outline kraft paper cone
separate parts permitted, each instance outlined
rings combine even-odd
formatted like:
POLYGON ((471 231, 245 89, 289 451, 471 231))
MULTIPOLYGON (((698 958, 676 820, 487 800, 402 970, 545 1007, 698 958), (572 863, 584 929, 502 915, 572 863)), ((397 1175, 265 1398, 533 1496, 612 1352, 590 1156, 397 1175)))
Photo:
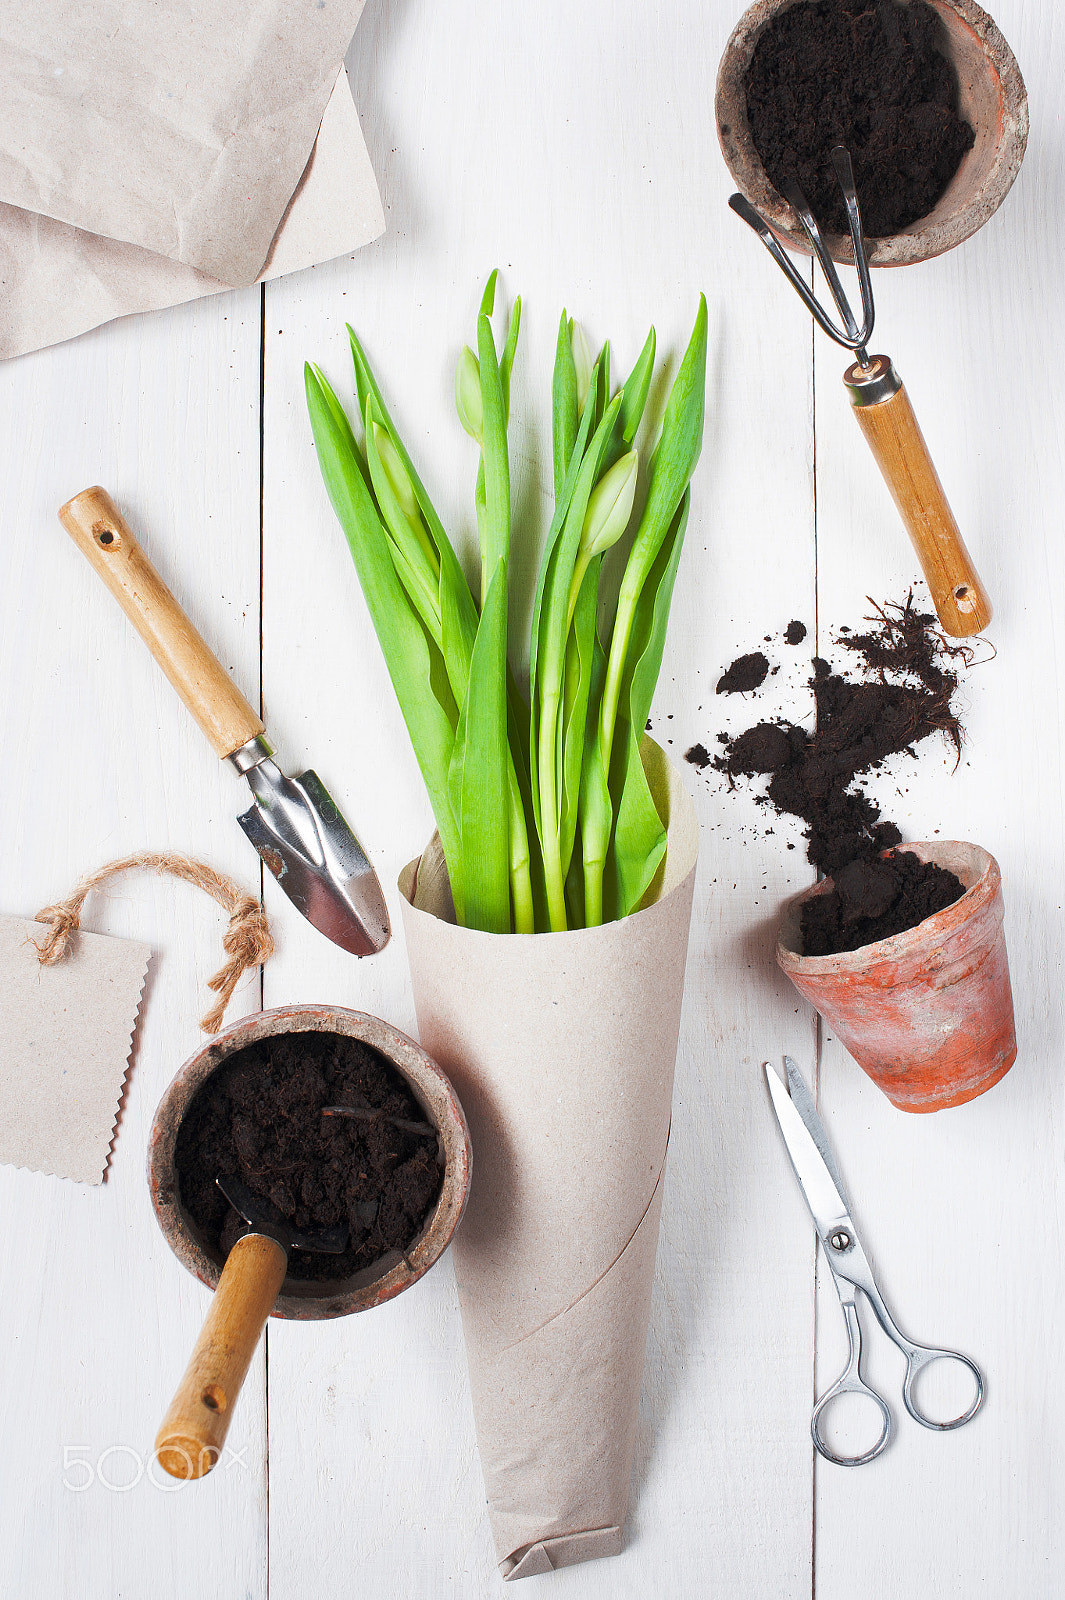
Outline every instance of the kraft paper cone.
POLYGON ((456 928, 438 841, 401 873, 402 908, 421 1042, 455 1084, 471 1127, 474 1152, 472 1195, 453 1247, 478 1437, 500 1570, 512 1579, 620 1551, 627 1508, 656 1250, 698 839, 695 811, 678 774, 658 748, 645 740, 644 760, 660 812, 668 821, 668 849, 655 902, 622 922, 566 933, 505 937, 456 928))

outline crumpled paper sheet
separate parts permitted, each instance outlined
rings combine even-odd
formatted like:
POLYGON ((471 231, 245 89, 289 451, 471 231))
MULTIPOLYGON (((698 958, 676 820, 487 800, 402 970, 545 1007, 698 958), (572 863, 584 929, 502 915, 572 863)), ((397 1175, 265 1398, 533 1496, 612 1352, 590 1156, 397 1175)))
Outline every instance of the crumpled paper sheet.
MULTIPOLYGON (((0 203, 0 360, 13 357, 72 337, 119 316, 166 307, 223 291, 227 286, 197 270, 131 244, 105 238, 37 214, 0 203)), ((383 233, 385 223, 380 197, 344 70, 340 69, 312 153, 276 235, 260 279, 266 280, 350 253, 383 233)))
POLYGON ((78 933, 67 956, 53 967, 41 966, 34 941, 40 942, 48 930, 39 922, 0 916, 0 1162, 96 1185, 103 1181, 151 948, 146 945, 112 937, 78 933))
POLYGON ((648 740, 643 754, 662 814, 669 816, 667 867, 656 904, 623 921, 572 933, 503 938, 450 926, 439 855, 408 865, 399 882, 421 1043, 453 1080, 472 1129, 473 1189, 453 1247, 479 1445, 501 1573, 511 1579, 618 1552, 623 1544, 653 1279, 698 839, 695 811, 677 772, 648 740))
POLYGON ((0 150, 0 201, 178 260, 232 286, 251 284, 261 271, 278 225, 304 169, 364 0, 93 0, 35 0, 0 10, 0 87, 5 105, 0 150))

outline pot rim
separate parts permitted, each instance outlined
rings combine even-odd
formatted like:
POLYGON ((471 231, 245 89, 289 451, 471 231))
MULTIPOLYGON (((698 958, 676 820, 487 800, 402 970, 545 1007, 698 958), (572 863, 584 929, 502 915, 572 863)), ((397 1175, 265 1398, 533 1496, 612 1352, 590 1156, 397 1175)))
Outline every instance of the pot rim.
MULTIPOLYGON (((870 266, 900 266, 931 259, 960 244, 978 230, 1000 206, 1016 178, 1025 152, 1030 124, 1026 90, 1016 58, 993 18, 974 0, 928 0, 943 19, 948 12, 959 19, 960 31, 976 40, 998 97, 1002 132, 993 152, 988 171, 980 187, 955 211, 936 219, 946 194, 932 213, 895 234, 865 241, 870 266)), ((715 91, 715 119, 722 156, 737 187, 791 248, 809 257, 811 249, 796 213, 770 182, 749 134, 743 79, 758 38, 773 17, 800 0, 756 0, 742 15, 729 37, 719 63, 715 91)), ((851 238, 823 232, 831 259, 844 264, 854 264, 851 238)), ((959 167, 963 171, 968 152, 959 167)))
POLYGON ((976 876, 960 898, 910 929, 849 951, 817 956, 803 956, 788 940, 796 940, 802 904, 831 890, 834 881, 828 876, 788 900, 782 915, 776 947, 777 962, 786 973, 799 972, 813 977, 831 972, 860 971, 880 962, 900 962, 926 945, 939 945, 987 905, 1000 887, 1001 875, 997 860, 983 847, 966 841, 938 840, 930 841, 905 841, 879 853, 883 857, 905 850, 956 872, 957 862, 952 866, 940 857, 959 851, 970 852, 976 876))
POLYGON ((271 1316, 301 1320, 325 1319, 369 1309, 390 1299, 422 1277, 445 1251, 463 1215, 472 1176, 472 1148, 465 1116, 450 1080, 420 1045, 392 1025, 368 1013, 322 1003, 306 1003, 269 1009, 235 1021, 186 1059, 165 1091, 153 1118, 147 1153, 147 1175, 151 1202, 162 1233, 182 1264, 210 1289, 217 1287, 223 1261, 202 1244, 182 1204, 173 1162, 178 1130, 198 1089, 236 1050, 281 1033, 334 1033, 360 1040, 379 1052, 406 1081, 442 1140, 446 1168, 440 1195, 427 1224, 403 1256, 394 1251, 379 1264, 328 1287, 297 1280, 279 1294, 271 1316))

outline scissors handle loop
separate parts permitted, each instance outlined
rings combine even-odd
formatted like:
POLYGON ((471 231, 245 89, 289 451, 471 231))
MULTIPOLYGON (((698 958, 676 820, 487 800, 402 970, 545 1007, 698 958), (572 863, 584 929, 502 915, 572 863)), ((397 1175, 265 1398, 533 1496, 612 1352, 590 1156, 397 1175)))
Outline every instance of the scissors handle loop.
POLYGON ((906 1372, 903 1387, 903 1401, 910 1416, 925 1427, 935 1431, 948 1431, 962 1426, 974 1417, 984 1399, 984 1381, 981 1371, 971 1359, 958 1351, 920 1345, 907 1338, 898 1327, 885 1304, 866 1261, 862 1260, 851 1279, 866 1295, 883 1329, 906 1357, 906 1372), (921 1375, 934 1364, 948 1362, 965 1368, 974 1380, 975 1394, 969 1406, 955 1417, 943 1420, 932 1417, 922 1410, 916 1399, 916 1386, 921 1375))
POLYGON ((863 1251, 859 1245, 855 1250, 855 1259, 843 1268, 836 1262, 829 1262, 838 1280, 840 1273, 844 1273, 846 1281, 864 1293, 884 1331, 905 1356, 907 1365, 903 1388, 903 1398, 906 1409, 914 1420, 933 1431, 946 1431, 963 1426, 975 1416, 984 1399, 984 1381, 981 1371, 971 1359, 958 1351, 920 1345, 912 1341, 899 1329, 883 1299, 863 1251), (946 1420, 935 1419, 921 1409, 916 1398, 916 1385, 921 1374, 938 1362, 948 1362, 964 1367, 975 1381, 975 1394, 969 1406, 957 1416, 946 1420))
POLYGON ((912 1418, 927 1428, 938 1431, 946 1431, 963 1426, 973 1418, 980 1407, 984 1397, 984 1383, 981 1371, 972 1360, 960 1352, 916 1345, 906 1342, 907 1369, 903 1387, 903 1399, 907 1410, 912 1418), (965 1367, 975 1381, 975 1395, 968 1408, 954 1418, 940 1421, 923 1412, 916 1401, 915 1386, 920 1375, 937 1362, 948 1362, 965 1367))
POLYGON ((890 1410, 880 1395, 867 1384, 861 1374, 861 1337, 856 1307, 852 1299, 843 1303, 849 1342, 849 1358, 844 1372, 816 1403, 811 1418, 811 1435, 816 1449, 827 1461, 844 1466, 856 1466, 867 1463, 881 1454, 889 1442, 892 1431, 892 1418, 890 1410), (853 1455, 844 1455, 835 1451, 824 1436, 822 1425, 833 1402, 845 1395, 857 1395, 872 1402, 878 1408, 882 1421, 881 1432, 873 1444, 864 1452, 853 1455))

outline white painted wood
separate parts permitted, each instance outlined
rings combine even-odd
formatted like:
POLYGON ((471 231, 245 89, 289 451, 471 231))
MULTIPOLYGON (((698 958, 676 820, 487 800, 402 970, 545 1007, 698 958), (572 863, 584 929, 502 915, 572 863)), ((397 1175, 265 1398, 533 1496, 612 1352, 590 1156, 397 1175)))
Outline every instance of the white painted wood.
MULTIPOLYGON (((267 286, 261 574, 259 483, 259 296, 255 291, 124 323, 0 369, 0 408, 11 459, 2 495, 6 577, 0 588, 0 731, 9 774, 0 791, 6 857, 0 911, 30 913, 102 861, 143 844, 193 849, 254 884, 256 867, 232 819, 241 795, 55 520, 57 505, 93 480, 111 487, 153 560, 254 701, 261 666, 266 720, 284 766, 313 765, 355 823, 386 884, 397 933, 386 953, 360 965, 327 944, 266 884, 279 950, 263 976, 266 1004, 328 999, 415 1027, 394 886, 398 869, 428 838, 432 818, 349 558, 319 482, 301 395, 304 358, 349 386, 344 320, 358 327, 437 506, 469 558, 475 454, 453 417, 452 372, 491 266, 526 308, 511 407, 516 524, 542 535, 549 495, 549 364, 563 304, 628 368, 654 318, 661 354, 675 367, 702 287, 710 309, 710 413, 652 727, 675 755, 751 718, 799 711, 810 653, 780 643, 792 616, 810 624, 812 645, 915 577, 917 568, 838 383, 844 356, 817 335, 768 259, 725 205, 730 186, 713 135, 712 78, 738 3, 491 7, 410 0, 367 8, 349 57, 354 88, 389 219, 386 238, 355 257, 267 286), (714 695, 721 669, 764 638, 778 672, 753 704, 714 695), (812 373, 816 372, 816 550, 812 373)), ((1018 187, 981 234, 938 263, 877 276, 878 345, 896 356, 966 538, 995 602, 997 659, 968 678, 970 748, 955 775, 946 751, 883 776, 877 788, 907 835, 973 836, 1001 860, 1023 1055, 1003 1085, 968 1108, 925 1119, 895 1112, 831 1040, 822 1050, 822 1104, 886 1293, 913 1334, 966 1347, 988 1371, 987 1412, 956 1436, 934 1437, 903 1418, 890 1452, 862 1473, 814 1465, 807 1429, 815 1371, 813 1236, 768 1108, 759 1063, 789 1050, 812 1075, 817 1054, 814 1020, 771 961, 780 902, 811 878, 796 831, 687 766, 703 829, 670 1158, 626 1552, 539 1580, 539 1593, 572 1597, 733 1594, 759 1600, 980 1594, 1050 1598, 1060 1588, 1063 1395, 1053 1359, 1061 1309, 1061 750, 1058 713, 1062 407, 1052 368, 1060 335, 1061 32, 1048 6, 1001 0, 994 10, 1030 84, 1033 138, 1018 187)), ((192 1048, 221 943, 222 914, 184 888, 148 880, 90 903, 89 927, 150 940, 156 956, 111 1172, 99 1191, 0 1168, 0 1347, 6 1352, 3 1419, 17 1448, 0 1468, 0 1528, 21 1593, 96 1597, 358 1593, 364 1600, 499 1593, 472 1425, 457 1303, 449 1259, 392 1304, 354 1320, 269 1326, 269 1510, 263 1358, 253 1367, 229 1441, 243 1462, 185 1489, 64 1489, 62 1447, 147 1449, 207 1304, 154 1228, 142 1174, 146 1130, 162 1087, 192 1048)), ((817 1293, 818 1383, 831 1378, 842 1353, 839 1308, 824 1282, 817 1293)), ((514 620, 527 620, 536 563, 535 536, 514 560, 514 620)), ((873 1340, 870 1371, 890 1387, 899 1371, 873 1340)), ((124 1449, 103 1462, 121 1484, 134 1458, 124 1449)), ((258 1003, 255 979, 231 1009, 258 1003)))
MULTIPOLYGON (((84 873, 140 847, 188 849, 255 885, 258 867, 233 820, 240 784, 219 763, 115 603, 64 533, 55 512, 73 493, 97 481, 109 486, 146 549, 220 655, 255 695, 258 691, 258 294, 252 292, 123 323, 0 368, 0 417, 9 452, 1 495, 5 573, 0 589, 0 737, 6 769, 0 788, 0 826, 6 845, 0 904, 24 916, 71 890, 84 873)), ((147 1134, 157 1101, 176 1068, 203 1040, 196 1023, 211 998, 204 985, 223 957, 224 914, 183 884, 133 877, 88 900, 86 928, 150 942, 153 954, 125 1102, 106 1182, 96 1188, 0 1167, 0 1348, 4 1353, 0 1534, 10 1592, 100 1599, 157 1593, 189 1600, 208 1593, 234 1600, 266 1595, 265 1421, 262 1359, 253 1370, 230 1435, 231 1454, 209 1483, 177 1486, 149 1462, 155 1431, 193 1343, 208 1298, 174 1258, 155 1224, 144 1175, 147 1134)), ((245 983, 233 1008, 257 1004, 258 979, 245 983)))
MULTIPOLYGON (((489 268, 500 265, 502 296, 524 298, 511 427, 516 528, 514 616, 527 619, 550 499, 550 367, 561 307, 585 322, 592 345, 611 336, 618 373, 630 365, 653 318, 662 356, 674 371, 702 288, 710 307, 709 418, 653 726, 675 756, 722 725, 716 678, 750 637, 814 612, 808 331, 800 318, 759 333, 766 274, 725 204, 729 181, 716 156, 708 80, 728 27, 723 7, 710 14, 704 51, 690 52, 690 8, 673 4, 637 24, 626 7, 481 8, 475 30, 464 6, 415 4, 366 15, 353 46, 352 77, 390 221, 387 237, 355 258, 267 289, 264 688, 271 725, 297 761, 312 758, 357 821, 396 908, 395 872, 427 840, 432 820, 346 549, 321 488, 302 404, 301 361, 318 360, 342 393, 352 391, 344 321, 355 323, 443 520, 469 548, 476 455, 453 416, 453 373, 489 268)), ((670 1168, 627 1551, 615 1561, 562 1572, 543 1586, 575 1596, 643 1594, 653 1573, 674 1593, 692 1593, 708 1569, 724 1591, 804 1596, 810 1585, 811 1473, 804 1425, 812 1358, 811 1252, 765 1108, 760 1059, 812 1045, 812 1030, 766 957, 773 911, 788 884, 806 881, 797 858, 750 850, 730 798, 688 768, 707 831, 696 906, 670 1168)), ((409 1295, 351 1324, 270 1328, 271 1580, 277 1593, 294 1595, 311 1566, 324 1586, 354 1582, 368 1598, 412 1591, 481 1597, 498 1591, 471 1422, 451 1269, 446 1261, 409 1295)), ((361 967, 287 923, 284 952, 265 973, 267 1004, 297 996, 338 998, 414 1026, 397 914, 392 948, 361 967)))
MULTIPOLYGON (((1029 92, 1033 134, 1021 175, 998 215, 970 241, 939 261, 874 277, 878 314, 874 348, 891 352, 908 388, 957 518, 996 607, 988 634, 999 654, 965 678, 967 745, 956 773, 948 751, 894 763, 873 790, 908 838, 959 837, 985 844, 1000 861, 1021 1055, 1003 1083, 968 1106, 922 1118, 894 1110, 834 1041, 825 1044, 821 1101, 885 1295, 912 1337, 967 1350, 987 1373, 987 1408, 969 1427, 933 1436, 899 1412, 897 1439, 880 1461, 853 1473, 818 1463, 816 1566, 818 1600, 986 1594, 1049 1597, 1061 1591, 1065 1393, 1052 1334, 1064 1295, 1060 1222, 1063 1207, 1060 972, 1063 961, 1059 606, 1065 575, 1060 523, 1063 408, 1055 367, 1063 326, 1058 289, 1065 232, 1053 196, 1061 175, 1060 47, 1052 18, 1014 0, 1002 0, 994 14, 1021 61, 1029 92)), ((862 615, 861 596, 900 598, 920 570, 848 410, 840 382, 844 354, 817 339, 818 585, 823 649, 829 629, 862 615)), ((842 1320, 831 1283, 822 1282, 818 1303, 818 1385, 832 1381, 843 1355, 842 1320)), ((869 1372, 890 1400, 899 1399, 900 1362, 871 1336, 869 1372)))

